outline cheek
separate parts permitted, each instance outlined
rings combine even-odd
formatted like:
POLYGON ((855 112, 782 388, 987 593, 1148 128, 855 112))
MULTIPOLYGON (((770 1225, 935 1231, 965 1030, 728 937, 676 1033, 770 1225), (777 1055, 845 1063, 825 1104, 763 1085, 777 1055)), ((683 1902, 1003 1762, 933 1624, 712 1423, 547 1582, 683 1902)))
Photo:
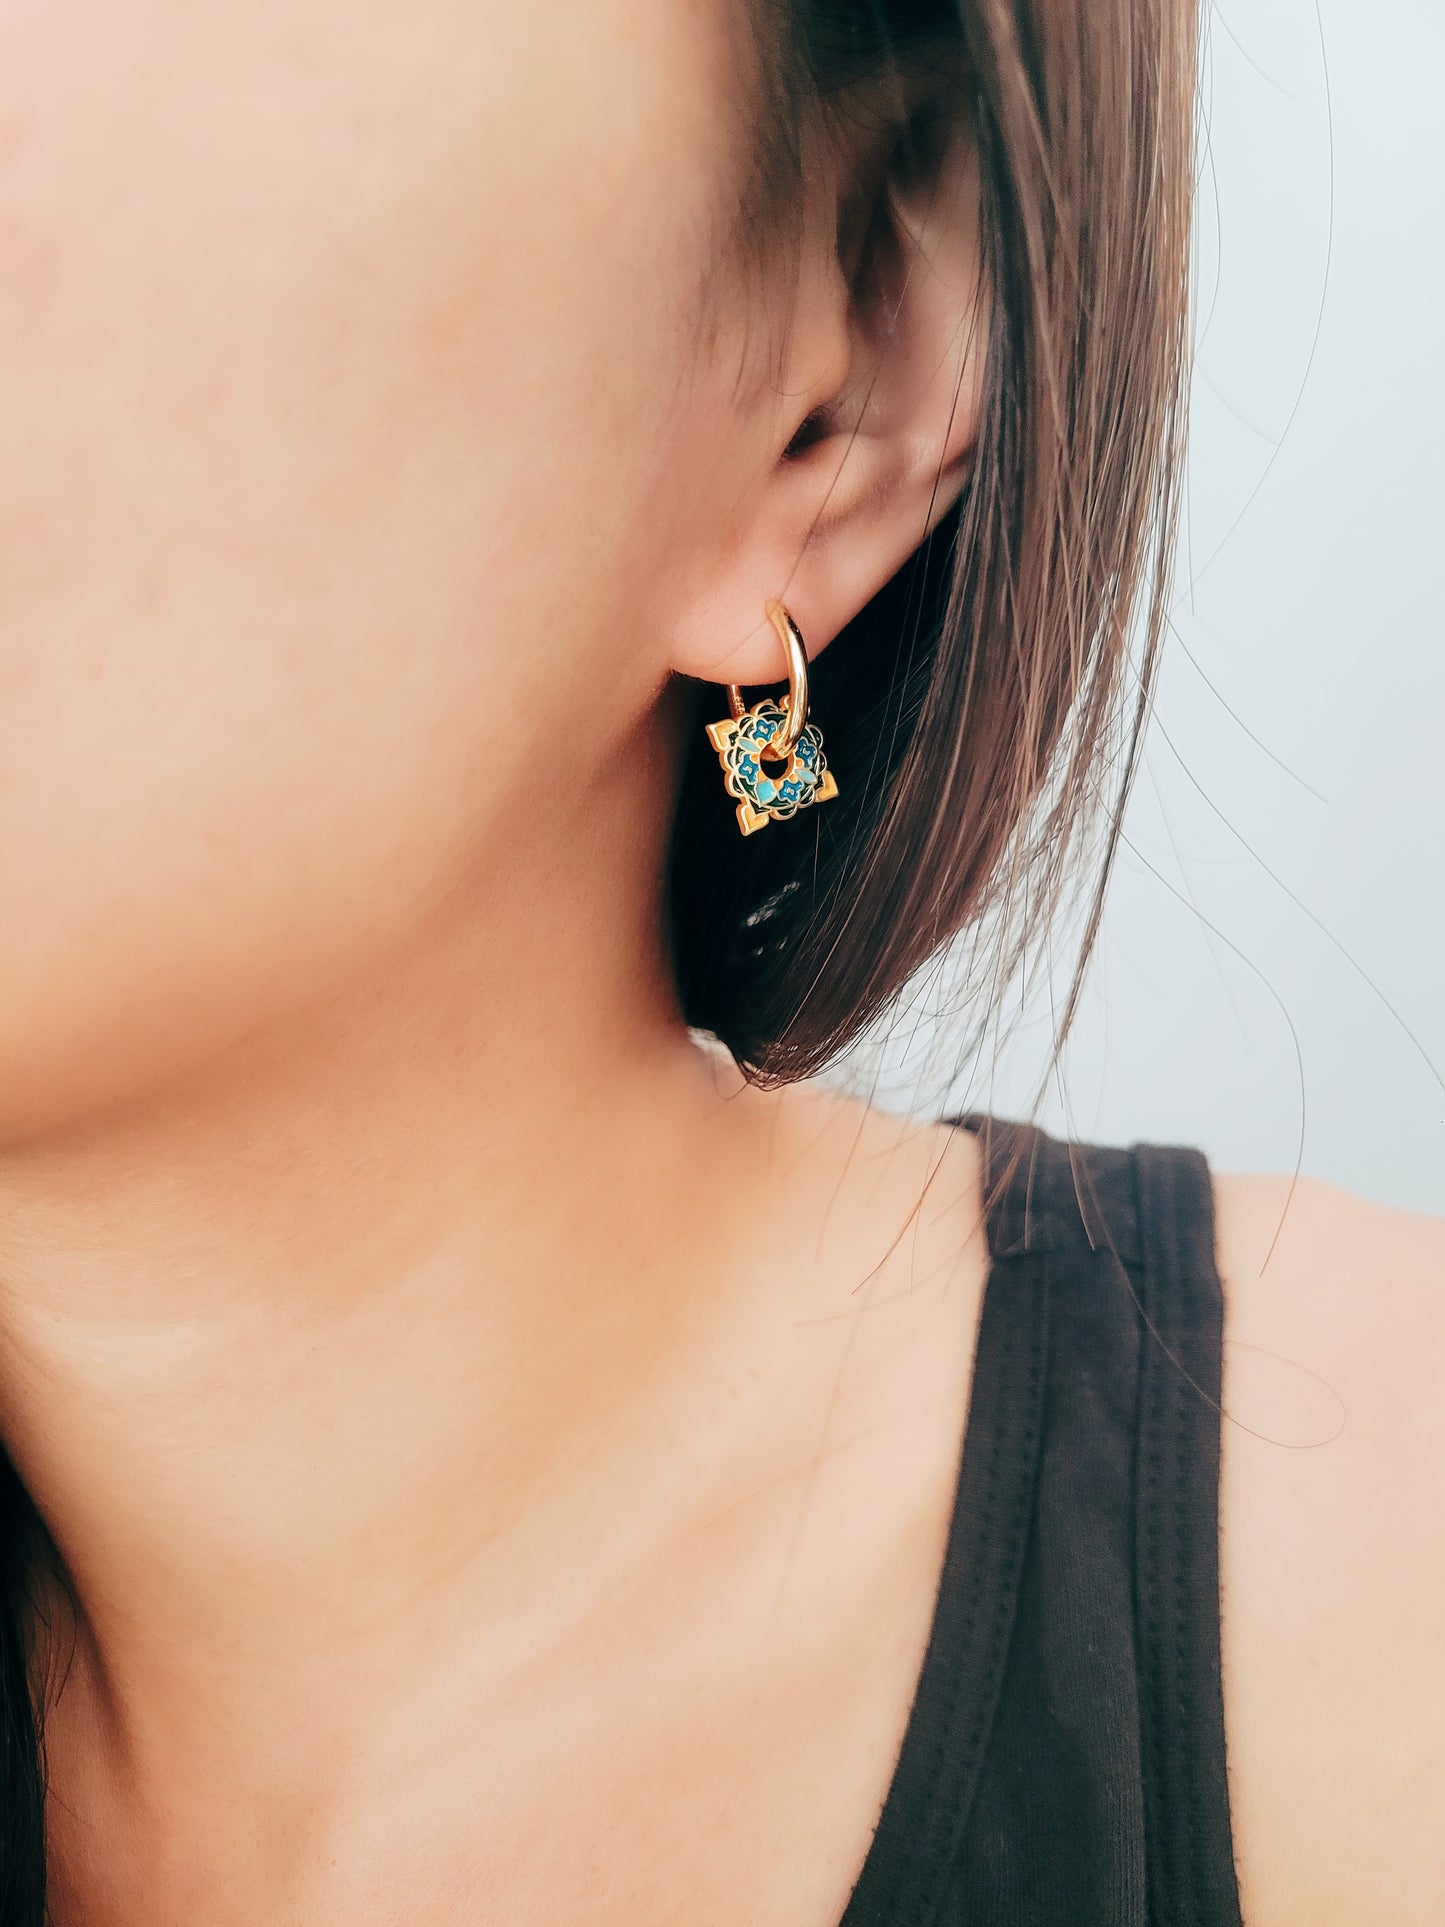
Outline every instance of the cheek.
POLYGON ((435 902, 503 811, 556 712, 614 686, 633 608, 675 529, 653 510, 678 459, 687 331, 716 184, 703 173, 719 65, 674 0, 596 0, 544 10, 447 0, 360 11, 337 0, 262 0, 223 9, 141 0, 122 33, 95 0, 0 0, 0 745, 0 1088, 63 1084, 61 1059, 201 1049, 403 931, 435 902))

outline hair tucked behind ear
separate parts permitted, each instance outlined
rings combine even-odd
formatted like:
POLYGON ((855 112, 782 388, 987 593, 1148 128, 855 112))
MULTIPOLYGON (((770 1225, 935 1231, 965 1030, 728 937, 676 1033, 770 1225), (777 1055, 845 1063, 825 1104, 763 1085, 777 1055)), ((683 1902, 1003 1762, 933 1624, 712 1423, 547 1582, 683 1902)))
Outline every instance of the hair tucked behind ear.
POLYGON ((676 966, 688 1022, 715 1033, 754 1077, 777 1082, 812 1074, 854 1038, 937 950, 964 927, 989 915, 998 977, 1011 970, 1058 899, 1080 828, 1108 807, 1106 846, 1074 984, 1056 1043, 1068 1028, 1100 913, 1162 632, 1184 415, 1196 32, 1189 0, 803 0, 787 9, 793 56, 814 85, 948 35, 971 71, 981 175, 987 350, 975 463, 963 497, 907 566, 819 656, 809 680, 841 794, 776 831, 741 840, 701 729, 685 770, 674 841, 671 885, 676 966), (1129 626, 1143 613, 1134 703, 1124 697, 1129 626), (1125 730, 1120 782, 1108 796, 1100 780, 1125 730))

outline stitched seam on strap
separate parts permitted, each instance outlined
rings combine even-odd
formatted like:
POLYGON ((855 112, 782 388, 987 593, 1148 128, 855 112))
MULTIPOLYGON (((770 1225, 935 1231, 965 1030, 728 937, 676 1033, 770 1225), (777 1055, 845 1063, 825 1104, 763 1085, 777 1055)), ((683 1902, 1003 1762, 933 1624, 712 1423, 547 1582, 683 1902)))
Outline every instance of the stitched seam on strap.
MULTIPOLYGON (((977 1710, 963 1747, 970 1780, 962 1789, 956 1818, 942 1851, 935 1850, 925 1885, 925 1902, 919 1914, 920 1927, 932 1927, 946 1896, 946 1884, 956 1861, 958 1845, 977 1790, 981 1746, 995 1718, 1017 1605, 1019 1564, 1033 1505, 1042 1401, 1040 1395, 1046 1345, 1049 1277, 1041 1261, 1028 1324, 1029 1338, 1025 1379, 1029 1426, 1015 1441, 1016 1482, 1009 1509, 1003 1560, 977 1561, 971 1580, 969 1606, 959 1625, 959 1639, 966 1651, 979 1621, 979 1587, 985 1575, 992 1578, 998 1596, 989 1629, 990 1650, 986 1667, 981 1668, 977 1710)), ((961 1705, 956 1700, 934 1758, 954 1752, 961 1705)), ((991 1516, 997 1489, 997 1465, 1002 1426, 995 1426, 989 1493, 991 1516)))
MULTIPOLYGON (((1139 1583, 1142 1596, 1137 1617, 1148 1689, 1147 1700, 1141 1711, 1144 1730, 1141 1736, 1147 1772, 1145 1795, 1147 1909, 1151 1922, 1156 1920, 1161 1882, 1157 1854, 1164 1830, 1158 1819, 1163 1801, 1163 1764, 1159 1712, 1163 1691, 1161 1650, 1158 1636, 1160 1580, 1159 1515, 1160 1428, 1162 1420, 1162 1394, 1152 1337, 1146 1328, 1141 1335, 1141 1359, 1147 1403, 1141 1466, 1139 1515, 1135 1523, 1139 1538, 1139 1583)), ((1141 1272, 1142 1298, 1151 1320, 1158 1326, 1158 1308, 1146 1274, 1141 1272)))
POLYGON ((1182 1337, 1178 1283, 1171 1238, 1177 1206, 1167 1154, 1146 1146, 1136 1148, 1135 1160, 1144 1250, 1144 1301, 1158 1337, 1146 1329, 1141 1336, 1150 1377, 1147 1501, 1147 1609, 1143 1625, 1148 1644, 1150 1797, 1146 1805, 1149 1918, 1161 1927, 1190 1927, 1197 1919, 1197 1891, 1194 1883, 1193 1800, 1183 1787, 1189 1772, 1194 1729, 1185 1689, 1185 1584, 1181 1564, 1186 1535, 1184 1496, 1189 1468, 1181 1396, 1188 1388, 1174 1360, 1181 1357, 1182 1337))
POLYGON ((1197 1334, 1215 1329, 1204 1315, 1212 1309, 1223 1317, 1209 1272, 1196 1272, 1196 1262, 1214 1261, 1192 1250, 1186 1176, 1199 1172, 1206 1222, 1212 1224, 1212 1191, 1203 1155, 1191 1149, 1135 1146, 1142 1231, 1147 1252, 1145 1299, 1164 1345, 1181 1361, 1177 1367, 1147 1332, 1143 1336, 1154 1387, 1149 1423, 1171 1427, 1172 1437, 1151 1440, 1150 1595, 1166 1616, 1150 1625, 1152 1807, 1150 1918, 1177 1927, 1200 1927, 1207 1898, 1210 1918, 1240 1919, 1232 1859, 1233 1833, 1227 1783, 1215 1784, 1205 1749, 1225 1745, 1218 1660, 1218 1456, 1203 1425, 1221 1423, 1211 1399, 1220 1361, 1205 1353, 1197 1334), (1189 1505, 1189 1480, 1202 1477, 1196 1452, 1203 1450, 1217 1475, 1194 1515, 1189 1505), (1206 1858, 1205 1826, 1220 1828, 1230 1871, 1218 1873, 1206 1858), (1164 1458, 1173 1464, 1167 1516, 1158 1511, 1164 1458), (1212 1574, 1213 1602, 1195 1595, 1204 1572, 1212 1574), (1212 1546, 1200 1536, 1212 1527, 1212 1546))
MULTIPOLYGON (((999 1467, 1002 1456, 1008 1395, 1012 1388, 1016 1366, 1015 1345, 1017 1326, 1011 1324, 1000 1356, 997 1381, 1000 1397, 989 1436, 985 1478, 986 1498, 977 1533, 977 1556, 967 1576, 967 1603, 956 1628, 962 1648, 966 1650, 978 1624, 979 1598, 985 1575, 993 1571, 993 1561, 983 1556, 992 1546, 996 1530, 999 1467)), ((942 1763, 951 1751, 959 1717, 959 1702, 955 1698, 946 1720, 940 1724, 930 1749, 926 1782, 932 1788, 938 1787, 942 1763)), ((952 1855, 933 1850, 927 1876, 930 1886, 937 1879, 940 1866, 946 1867, 952 1855)), ((933 1911, 931 1903, 920 1915, 921 1920, 933 1911)))
MULTIPOLYGON (((1176 1466, 1174 1498, 1176 1568, 1173 1631, 1177 1701, 1182 1733, 1192 1736, 1200 1731, 1197 1703, 1191 1690, 1193 1675, 1186 1656, 1185 1601, 1191 1596, 1179 1569, 1187 1535, 1185 1497, 1190 1466, 1187 1400, 1199 1394, 1171 1367, 1176 1466)), ((1198 1922, 1201 1873, 1198 1832, 1200 1748, 1191 1743, 1182 1749, 1180 1779, 1183 1783, 1184 1860, 1188 1875, 1181 1921, 1198 1922)), ((1178 1191, 1175 1166, 1160 1161, 1152 1173, 1164 1195, 1165 1213, 1157 1228, 1167 1239, 1167 1273, 1177 1352, 1182 1350, 1184 1326, 1178 1191)))
POLYGON ((946 1896, 979 1782, 981 1758, 999 1702, 1020 1578, 1020 1545, 1029 1520, 1035 1479, 1048 1332, 1047 1281, 1040 1266, 1019 1276, 1014 1262, 994 1262, 984 1316, 1002 1322, 980 1332, 973 1397, 960 1453, 959 1483, 934 1622, 892 1783, 840 1927, 929 1927, 946 1896), (940 1715, 926 1736, 916 1722, 918 1704, 937 1701, 940 1715), (963 1751, 958 1742, 966 1705, 976 1709, 963 1751), (1010 1454, 1020 1467, 1010 1505, 1007 1483, 1010 1454), (991 1590, 1000 1603, 986 1620, 984 1601, 991 1590), (1028 1402, 1019 1406, 1021 1383, 1028 1402))

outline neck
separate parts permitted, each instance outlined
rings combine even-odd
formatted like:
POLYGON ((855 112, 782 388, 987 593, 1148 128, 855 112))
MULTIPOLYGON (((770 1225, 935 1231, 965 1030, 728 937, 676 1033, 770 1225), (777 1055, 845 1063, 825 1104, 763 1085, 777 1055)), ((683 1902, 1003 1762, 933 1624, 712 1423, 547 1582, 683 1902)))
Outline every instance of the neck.
POLYGON ((705 1265, 712 1195, 699 1196, 700 1168, 728 1185, 746 1156, 737 1106, 679 1020, 658 930, 659 847, 637 833, 638 799, 600 801, 453 896, 428 929, 368 978, 129 1109, 9 1150, 0 1159, 0 1407, 6 1445, 59 1550, 96 1689, 132 1746, 190 1716, 251 1718, 269 1680, 278 1732, 324 1720, 339 1645, 353 1670, 394 1678, 397 1649, 425 1650, 482 1621, 544 1637, 547 1614, 573 1611, 554 1551, 565 1520, 569 1572, 595 1575, 627 1552, 615 1518, 588 1501, 626 1475, 658 1500, 637 1526, 665 1511, 668 1470, 647 1447, 725 1309, 719 1292, 677 1290, 678 1263, 705 1265))

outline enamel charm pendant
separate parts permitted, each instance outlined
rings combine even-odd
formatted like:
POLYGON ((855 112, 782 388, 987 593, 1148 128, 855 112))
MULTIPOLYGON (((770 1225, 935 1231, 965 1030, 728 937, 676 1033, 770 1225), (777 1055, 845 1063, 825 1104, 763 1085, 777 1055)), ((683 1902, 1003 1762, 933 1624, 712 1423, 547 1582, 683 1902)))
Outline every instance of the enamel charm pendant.
POLYGON ((720 759, 727 793, 737 801, 736 816, 742 834, 749 835, 775 820, 786 820, 812 804, 836 797, 839 788, 823 751, 821 731, 807 720, 807 657, 799 631, 783 604, 770 600, 766 611, 784 644, 788 656, 789 692, 781 698, 765 697, 747 708, 738 685, 727 685, 732 714, 727 719, 707 725, 707 734, 720 759))
POLYGON ((770 820, 786 820, 813 803, 827 800, 838 794, 838 786, 824 754, 821 733, 816 725, 807 722, 790 752, 780 748, 788 718, 789 697, 780 700, 765 698, 736 716, 707 726, 708 736, 720 758, 727 791, 737 802, 736 817, 744 836, 766 826, 770 820))

